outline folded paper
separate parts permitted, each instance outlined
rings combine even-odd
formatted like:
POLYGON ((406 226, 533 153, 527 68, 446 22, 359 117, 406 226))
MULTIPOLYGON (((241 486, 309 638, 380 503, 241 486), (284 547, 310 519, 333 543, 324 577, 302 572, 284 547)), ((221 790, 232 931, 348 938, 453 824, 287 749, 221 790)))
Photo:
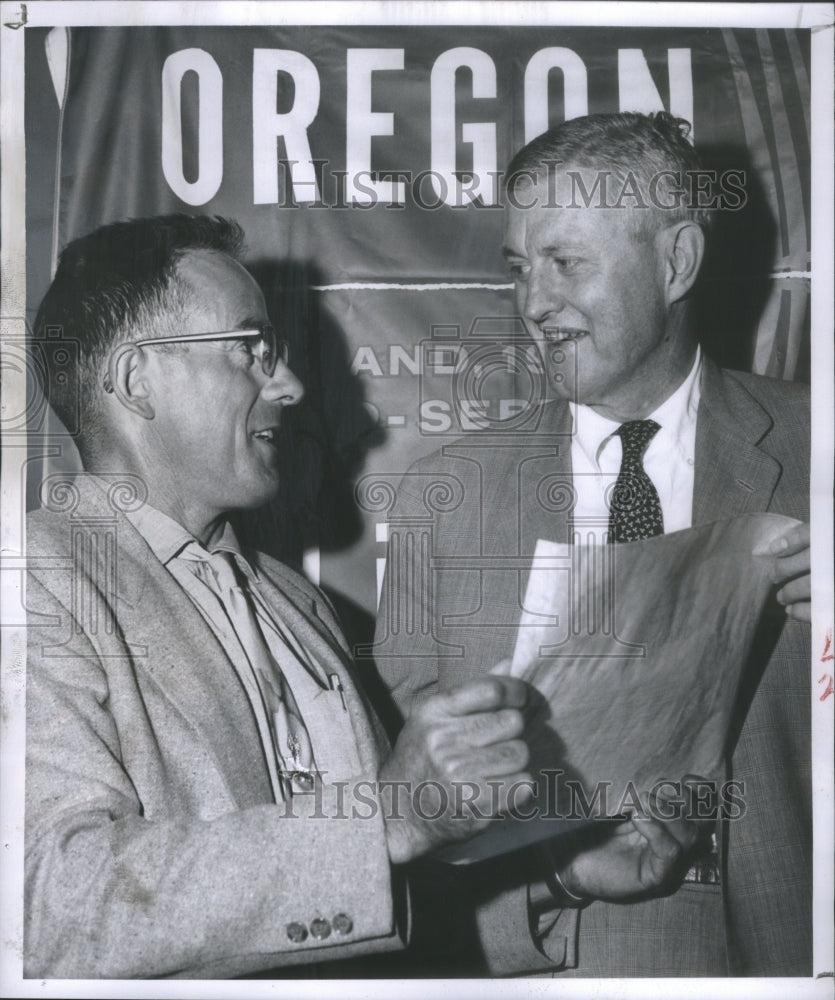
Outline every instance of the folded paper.
POLYGON ((725 776, 724 757, 738 689, 772 585, 765 556, 771 542, 799 523, 785 516, 762 513, 746 515, 640 541, 613 545, 556 543, 542 539, 537 542, 525 595, 510 673, 531 683, 535 702, 526 735, 532 750, 532 771, 551 773, 548 803, 539 798, 540 812, 550 811, 554 819, 505 820, 457 851, 456 860, 475 860, 577 827, 564 817, 565 801, 574 816, 616 815, 652 790, 670 797, 671 786, 689 774, 720 783, 725 776), (555 807, 554 788, 563 789, 555 807))

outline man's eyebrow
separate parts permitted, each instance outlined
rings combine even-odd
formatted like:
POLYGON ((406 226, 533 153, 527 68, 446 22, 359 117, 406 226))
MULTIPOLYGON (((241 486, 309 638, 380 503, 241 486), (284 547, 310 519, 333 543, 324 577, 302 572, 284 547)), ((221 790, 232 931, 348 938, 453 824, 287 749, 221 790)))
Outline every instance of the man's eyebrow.
POLYGON ((540 252, 544 254, 552 254, 565 255, 571 253, 577 253, 582 251, 581 247, 577 245, 569 243, 564 243, 562 244, 550 244, 540 248, 540 252))
POLYGON ((251 316, 239 322, 236 329, 241 331, 248 330, 259 330, 265 321, 259 317, 251 316))

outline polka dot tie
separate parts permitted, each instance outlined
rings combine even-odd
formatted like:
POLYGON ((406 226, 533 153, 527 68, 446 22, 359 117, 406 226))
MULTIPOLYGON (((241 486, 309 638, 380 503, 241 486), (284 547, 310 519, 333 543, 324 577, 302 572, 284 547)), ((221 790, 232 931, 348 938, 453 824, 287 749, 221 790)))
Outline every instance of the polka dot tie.
POLYGON ((627 542, 652 537, 663 533, 663 518, 659 497, 655 487, 644 469, 642 461, 645 450, 660 426, 654 420, 641 420, 624 423, 615 432, 622 440, 622 459, 620 472, 611 492, 609 506, 610 510, 609 537, 611 542, 627 542))

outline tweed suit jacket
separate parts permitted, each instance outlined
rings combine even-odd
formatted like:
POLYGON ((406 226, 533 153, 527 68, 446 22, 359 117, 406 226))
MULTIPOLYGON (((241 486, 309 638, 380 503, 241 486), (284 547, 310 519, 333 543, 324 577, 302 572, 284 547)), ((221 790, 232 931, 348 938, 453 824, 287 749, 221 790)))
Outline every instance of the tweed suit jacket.
MULTIPOLYGON (((538 865, 529 849, 486 864, 472 875, 472 909, 489 971, 541 972, 550 967, 567 976, 811 975, 811 849, 810 642, 808 626, 788 619, 775 600, 768 606, 742 684, 727 752, 727 777, 744 783, 745 817, 723 823, 720 832, 721 886, 685 883, 671 895, 637 903, 612 904, 596 901, 579 911, 555 913, 545 929, 530 914, 526 887, 538 865)), ((538 537, 567 542, 571 479, 570 414, 566 403, 544 404, 529 434, 474 434, 417 463, 404 477, 390 519, 389 557, 376 638, 376 660, 400 708, 406 712, 428 695, 476 677, 512 653, 530 559, 538 537), (409 564, 409 552, 431 554, 421 568, 409 564)), ((701 524, 747 512, 772 511, 808 520, 809 486, 809 400, 807 387, 723 370, 706 361, 697 423, 693 524, 701 524)))
POLYGON ((356 788, 356 779, 373 778, 387 745, 381 728, 357 686, 340 631, 325 598, 298 575, 263 554, 248 553, 262 596, 328 673, 338 675, 344 691, 331 691, 334 713, 345 712, 343 731, 354 743, 361 770, 345 787, 342 802, 334 803, 331 789, 276 804, 251 707, 230 660, 189 599, 119 508, 135 483, 107 492, 88 476, 52 490, 53 508, 29 516, 27 603, 29 618, 25 864, 25 975, 39 977, 228 977, 256 970, 401 948, 383 821, 367 787, 356 788), (350 818, 359 804, 363 819, 350 818))

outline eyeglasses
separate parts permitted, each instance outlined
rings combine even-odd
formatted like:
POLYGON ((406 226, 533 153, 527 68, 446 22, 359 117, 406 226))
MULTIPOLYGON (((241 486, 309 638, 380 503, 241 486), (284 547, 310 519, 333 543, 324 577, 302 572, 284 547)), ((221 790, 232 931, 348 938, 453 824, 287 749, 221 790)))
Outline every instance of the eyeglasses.
POLYGON ((259 358, 264 376, 273 377, 279 359, 286 366, 289 360, 289 345, 286 339, 280 338, 272 325, 265 323, 257 327, 231 331, 188 334, 170 337, 145 339, 133 342, 138 346, 174 343, 205 342, 229 340, 252 340, 261 345, 259 358))

